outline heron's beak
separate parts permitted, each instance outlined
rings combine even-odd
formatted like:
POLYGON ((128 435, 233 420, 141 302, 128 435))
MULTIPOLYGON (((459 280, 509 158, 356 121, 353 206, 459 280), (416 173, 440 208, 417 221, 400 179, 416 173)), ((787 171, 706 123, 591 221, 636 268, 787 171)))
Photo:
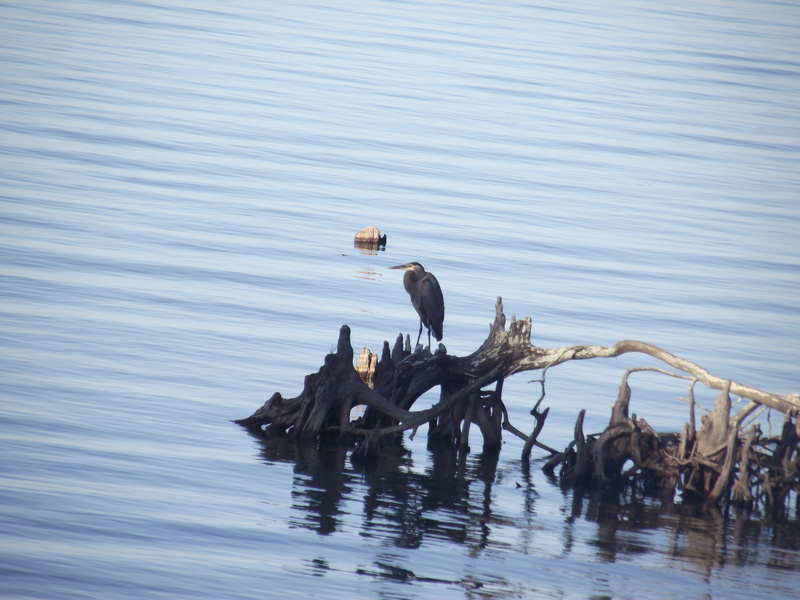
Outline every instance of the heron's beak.
POLYGON ((408 264, 402 264, 404 265, 400 265, 389 267, 391 269, 407 270, 408 268, 408 264))

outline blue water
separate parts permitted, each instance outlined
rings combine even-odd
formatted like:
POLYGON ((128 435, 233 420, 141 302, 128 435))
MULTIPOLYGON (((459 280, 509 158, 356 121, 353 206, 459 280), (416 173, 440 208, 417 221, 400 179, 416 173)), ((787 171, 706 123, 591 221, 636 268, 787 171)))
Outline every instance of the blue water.
MULTIPOLYGON (((340 325, 349 324, 356 353, 417 329, 416 317, 392 265, 418 259, 442 282, 447 309, 444 342, 451 354, 468 355, 484 340, 500 294, 508 316, 533 317, 533 342, 543 348, 641 338, 727 377, 783 395, 800 391, 800 37, 800 6, 778 2, 545 2, 538 4, 479 2, 232 2, 223 4, 33 1, 0 6, 0 596, 12 598, 505 598, 794 598, 800 585, 799 525, 701 515, 642 499, 589 497, 563 492, 540 472, 541 452, 528 472, 519 461, 522 442, 509 437, 499 457, 481 455, 479 436, 462 471, 425 449, 424 433, 404 442, 408 453, 367 469, 351 464, 344 451, 324 453, 286 441, 260 442, 229 421, 249 415, 275 391, 294 397, 336 343, 340 325), (385 251, 369 254, 353 249, 353 235, 370 224, 389 236, 385 251)), ((653 361, 628 356, 561 366, 548 372, 547 403, 552 409, 541 440, 558 448, 567 445, 578 410, 587 409, 587 431, 602 429, 624 368, 653 361)), ((686 418, 685 383, 649 373, 633 375, 633 410, 660 430, 678 429, 686 418)), ((505 399, 516 425, 526 431, 539 387, 522 373, 506 382, 505 399)), ((777 432, 782 415, 763 415, 763 430, 777 432)), ((697 390, 707 406, 716 394, 697 390)))

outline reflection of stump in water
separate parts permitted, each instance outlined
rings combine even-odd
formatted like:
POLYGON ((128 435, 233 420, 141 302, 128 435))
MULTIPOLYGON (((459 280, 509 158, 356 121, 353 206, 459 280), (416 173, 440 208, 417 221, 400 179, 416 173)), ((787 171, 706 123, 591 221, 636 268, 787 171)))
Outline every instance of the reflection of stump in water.
POLYGON ((603 488, 613 484, 636 481, 656 483, 669 498, 676 488, 711 505, 728 498, 749 506, 761 504, 777 508, 784 506, 793 492, 796 499, 800 490, 797 412, 800 408, 800 397, 794 395, 786 398, 713 376, 699 366, 644 342, 622 341, 610 347, 578 346, 553 349, 537 348, 530 343, 531 319, 512 320, 508 329, 500 297, 487 340, 473 353, 464 357, 450 356, 442 344, 434 354, 420 347, 412 354, 409 339, 399 335, 391 351, 386 341, 380 357, 363 351, 356 371, 348 326, 342 326, 336 353, 327 355, 319 372, 307 376, 302 394, 289 400, 276 393, 250 417, 236 422, 258 433, 279 432, 303 438, 316 438, 327 432, 338 432, 341 442, 355 446, 359 457, 379 455, 383 443, 427 424, 429 439, 451 444, 460 453, 467 452, 471 425, 481 430, 484 448, 500 448, 503 429, 525 440, 523 458, 526 462, 534 444, 553 455, 544 468, 552 472, 559 465, 563 483, 603 488), (545 395, 545 374, 549 368, 570 360, 617 356, 631 352, 647 353, 686 374, 680 374, 651 368, 626 371, 608 427, 598 436, 583 435, 583 412, 579 416, 573 441, 564 452, 557 452, 538 441, 549 410, 538 410, 545 395), (628 413, 632 393, 627 381, 630 372, 649 370, 689 380, 689 420, 680 434, 659 434, 644 420, 628 413), (542 394, 531 412, 536 422, 528 436, 511 424, 502 396, 504 378, 525 370, 542 370, 542 394), (745 419, 764 407, 785 414, 784 430, 779 438, 763 438, 756 424, 746 430, 745 419), (696 431, 693 389, 697 382, 722 391, 712 412, 702 417, 700 431, 696 431), (415 400, 436 386, 440 389, 438 402, 428 409, 412 411, 415 400), (731 415, 730 393, 751 400, 739 413, 731 415), (351 409, 359 404, 366 407, 362 415, 351 422, 351 409))

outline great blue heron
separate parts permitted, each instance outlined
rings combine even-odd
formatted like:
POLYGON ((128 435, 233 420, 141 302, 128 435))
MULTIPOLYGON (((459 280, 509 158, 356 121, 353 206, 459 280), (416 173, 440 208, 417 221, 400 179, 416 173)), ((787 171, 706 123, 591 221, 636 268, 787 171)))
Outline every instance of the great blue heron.
POLYGON ((443 339, 444 304, 442 292, 438 281, 432 273, 426 272, 423 266, 417 262, 410 262, 406 264, 395 266, 389 268, 405 270, 403 281, 404 286, 411 298, 412 304, 420 318, 420 328, 416 344, 418 344, 421 336, 423 325, 428 329, 428 340, 430 345, 431 329, 437 341, 443 339))

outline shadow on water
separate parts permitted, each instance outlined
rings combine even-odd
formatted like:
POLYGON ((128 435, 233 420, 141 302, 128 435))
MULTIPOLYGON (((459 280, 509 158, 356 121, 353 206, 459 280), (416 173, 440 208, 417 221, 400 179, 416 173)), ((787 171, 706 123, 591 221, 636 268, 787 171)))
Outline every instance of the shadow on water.
POLYGON ((560 548, 549 543, 545 554, 563 559, 580 552, 584 558, 588 547, 597 562, 610 563, 654 553, 691 566, 692 570, 704 575, 723 567, 754 566, 793 571, 800 569, 800 524, 796 521, 777 522, 752 515, 726 515, 700 507, 665 502, 637 491, 587 492, 560 489, 556 479, 546 478, 535 464, 524 467, 520 462, 499 462, 499 453, 483 453, 463 458, 450 446, 428 447, 429 464, 420 470, 402 443, 387 449, 379 458, 366 464, 354 464, 347 448, 341 444, 303 441, 284 436, 259 435, 262 459, 268 463, 282 462, 294 464, 291 524, 328 536, 356 523, 360 537, 374 539, 384 547, 414 549, 428 542, 460 545, 474 556, 489 547, 532 553, 538 545, 530 542, 547 529, 549 542, 559 539, 560 548), (562 523, 536 516, 544 495, 561 500, 562 523), (513 490, 500 507, 496 499, 497 489, 513 490), (537 491, 534 479, 548 490, 537 491), (513 537, 496 533, 513 530, 513 537))

